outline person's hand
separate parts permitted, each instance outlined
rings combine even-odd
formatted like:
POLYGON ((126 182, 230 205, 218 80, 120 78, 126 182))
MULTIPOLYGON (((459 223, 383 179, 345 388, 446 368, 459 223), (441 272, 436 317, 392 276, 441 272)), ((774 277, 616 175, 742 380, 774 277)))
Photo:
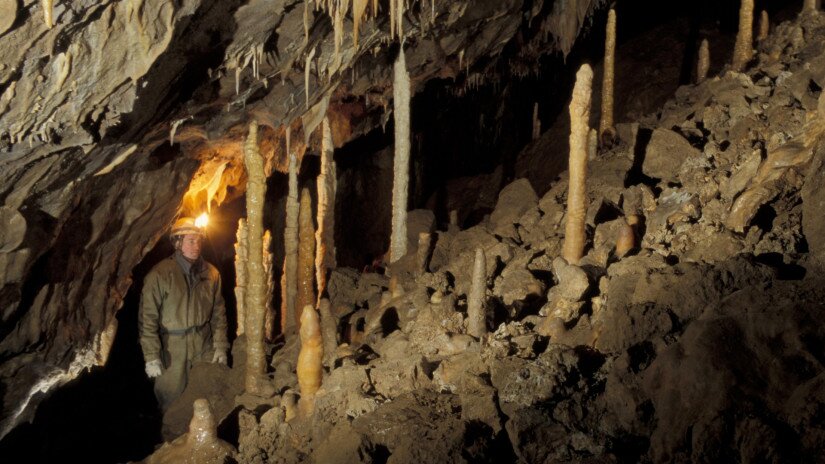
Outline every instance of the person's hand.
POLYGON ((160 360, 156 359, 148 362, 145 365, 145 370, 147 377, 151 378, 155 378, 159 377, 162 373, 162 368, 160 360))
POLYGON ((227 352, 224 350, 215 350, 212 361, 214 363, 218 363, 224 365, 228 365, 228 361, 227 352))

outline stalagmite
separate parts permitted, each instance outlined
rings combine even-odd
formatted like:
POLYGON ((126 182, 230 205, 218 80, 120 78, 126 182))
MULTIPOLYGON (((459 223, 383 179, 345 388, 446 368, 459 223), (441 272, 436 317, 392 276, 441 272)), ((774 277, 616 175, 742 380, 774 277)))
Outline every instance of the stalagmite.
POLYGON ((770 27, 769 16, 767 10, 762 10, 760 16, 759 27, 758 31, 757 41, 763 41, 768 38, 770 27))
POLYGON ((418 246, 416 256, 416 269, 418 274, 421 275, 428 272, 428 267, 430 255, 431 241, 431 234, 427 232, 419 233, 418 246))
POLYGON ((583 254, 585 242, 585 221, 587 206, 586 178, 587 172, 587 141, 588 135, 593 73, 590 65, 584 64, 578 71, 569 110, 571 121, 571 131, 569 141, 569 181, 567 201, 567 213, 564 242, 561 256, 570 264, 578 264, 583 254))
POLYGON ((264 234, 263 243, 263 266, 266 280, 265 311, 265 340, 272 340, 275 334, 277 316, 273 306, 275 286, 273 275, 274 269, 273 256, 271 252, 271 245, 272 237, 271 233, 268 229, 264 234))
POLYGON ((599 137, 603 144, 608 140, 612 140, 615 135, 614 120, 614 85, 615 63, 616 29, 616 16, 614 8, 609 10, 607 24, 605 45, 604 68, 602 87, 601 112, 599 128, 599 137))
POLYGON ((485 300, 486 286, 486 257, 483 249, 476 248, 472 274, 471 290, 468 296, 467 311, 467 333, 479 339, 487 333, 485 300))
POLYGON ((594 161, 598 154, 598 132, 594 129, 591 128, 588 133, 587 149, 588 153, 588 161, 594 161))
POLYGON ((732 69, 736 71, 742 71, 747 63, 750 61, 753 55, 753 13, 754 7, 753 0, 741 0, 739 16, 739 27, 734 48, 734 54, 732 62, 732 69))
POLYGON ((324 298, 319 301, 319 309, 320 323, 323 342, 324 356, 324 364, 332 368, 335 359, 335 355, 338 345, 338 320, 333 314, 331 308, 331 304, 328 299, 324 298))
POLYGON ((249 133, 244 146, 244 159, 248 176, 246 198, 248 241, 247 274, 248 281, 245 305, 246 315, 247 355, 245 389, 247 393, 263 397, 269 397, 274 393, 274 389, 270 383, 266 374, 266 364, 264 344, 265 303, 266 287, 263 265, 263 208, 265 199, 266 181, 264 174, 263 159, 258 148, 257 123, 253 121, 249 127, 249 133))
POLYGON ((449 230, 456 231, 458 231, 459 227, 458 222, 458 211, 456 210, 450 210, 449 213, 449 220, 448 224, 449 226, 449 230))
POLYGON ((532 140, 536 140, 540 138, 541 132, 541 123, 538 116, 539 112, 539 106, 538 102, 534 103, 533 114, 532 136, 532 140))
POLYGON ((170 443, 163 446, 143 462, 147 464, 192 464, 225 462, 235 458, 235 450, 230 444, 218 438, 217 431, 217 424, 209 403, 206 399, 196 399, 193 405, 193 416, 190 422, 188 432, 170 443))
POLYGON ((699 83, 703 82, 706 79, 710 64, 709 49, 709 44, 707 39, 703 39, 701 43, 698 56, 696 76, 696 82, 699 83))
POLYGON ((326 289, 327 275, 330 270, 336 267, 334 236, 335 226, 334 222, 337 175, 335 162, 333 158, 334 148, 329 121, 325 116, 322 123, 321 156, 320 173, 317 180, 318 195, 316 244, 317 244, 315 264, 316 268, 317 293, 320 300, 326 289))
POLYGON ((620 258, 625 256, 629 252, 636 246, 635 241, 635 234, 633 226, 626 220, 622 225, 619 231, 616 246, 615 255, 620 258))
POLYGON ((284 420, 288 422, 297 417, 297 397, 296 393, 292 390, 286 390, 281 399, 280 405, 283 410, 285 415, 284 420))
POLYGON ((298 195, 297 162, 294 153, 289 153, 289 167, 288 194, 286 200, 286 213, 284 239, 285 253, 284 270, 282 278, 282 301, 281 324, 283 331, 295 327, 297 321, 296 306, 297 280, 298 221, 299 210, 298 195))
POLYGON ((238 220, 237 239, 235 246, 235 286, 234 293, 236 298, 237 320, 237 325, 236 336, 244 335, 245 325, 246 308, 245 303, 247 285, 248 281, 247 272, 248 241, 247 234, 246 219, 242 218, 238 220))
POLYGON ((41 5, 43 9, 44 19, 46 25, 50 30, 54 26, 53 15, 53 10, 54 0, 41 0, 41 5))
POLYGON ((404 51, 402 46, 394 66, 394 79, 393 86, 395 133, 395 150, 393 172, 394 172, 392 206, 392 226, 390 246, 390 262, 395 262, 407 253, 407 214, 409 171, 410 141, 410 82, 405 60, 404 51))
POLYGON ((302 308, 306 306, 310 306, 314 307, 316 303, 315 286, 314 280, 315 272, 315 233, 312 212, 312 203, 311 196, 308 189, 304 188, 301 193, 299 216, 299 235, 298 258, 298 292, 296 300, 296 307, 302 308))
POLYGON ((314 408, 315 395, 320 387, 322 379, 322 363, 324 352, 323 342, 320 327, 319 317, 312 305, 305 305, 301 314, 300 332, 301 346, 297 366, 297 376, 300 389, 299 412, 305 416, 311 415, 314 408))
POLYGON ((803 9, 803 13, 811 12, 815 12, 818 10, 818 6, 819 0, 805 0, 804 3, 803 9))

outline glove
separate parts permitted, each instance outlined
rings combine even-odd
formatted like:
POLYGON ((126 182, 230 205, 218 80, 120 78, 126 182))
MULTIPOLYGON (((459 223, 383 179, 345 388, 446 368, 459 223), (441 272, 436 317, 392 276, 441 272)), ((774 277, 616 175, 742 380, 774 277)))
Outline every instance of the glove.
POLYGON ((224 365, 228 365, 228 359, 227 354, 225 350, 218 350, 216 349, 213 356, 212 362, 214 363, 218 363, 224 365))
POLYGON ((161 361, 157 359, 147 362, 145 365, 145 370, 147 377, 152 378, 156 378, 160 376, 162 372, 161 361))

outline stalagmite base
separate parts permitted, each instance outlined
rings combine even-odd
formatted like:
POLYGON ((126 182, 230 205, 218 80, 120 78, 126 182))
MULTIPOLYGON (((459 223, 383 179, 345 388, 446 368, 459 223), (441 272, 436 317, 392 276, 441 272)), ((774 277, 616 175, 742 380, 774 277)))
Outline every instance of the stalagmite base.
POLYGON ((483 249, 477 248, 475 253, 470 294, 468 295, 467 318, 467 330, 469 334, 477 338, 481 338, 487 333, 485 300, 486 288, 486 257, 483 249))
POLYGON ((395 129, 395 150, 393 172, 394 172, 392 206, 392 226, 390 246, 390 262, 395 262, 407 253, 407 214, 409 171, 410 141, 410 82, 402 46, 394 66, 393 98, 395 129))
POLYGON ((583 254, 585 242, 585 220, 587 208, 586 175, 587 171, 587 139, 588 135, 593 73, 589 65, 585 64, 578 71, 572 99, 569 109, 571 124, 569 163, 569 177, 567 215, 562 255, 569 264, 578 264, 583 254))
POLYGON ((252 122, 249 127, 249 133, 244 146, 244 159, 248 176, 246 199, 248 227, 248 252, 247 267, 248 285, 245 303, 246 311, 247 361, 246 366, 245 389, 247 393, 262 397, 271 397, 274 393, 274 389, 266 374, 266 363, 264 345, 264 328, 266 304, 265 300, 266 292, 265 273, 263 267, 263 209, 266 185, 262 158, 259 151, 257 137, 257 123, 252 122))
POLYGON ((297 374, 300 390, 299 411, 302 416, 310 416, 314 409, 315 394, 320 387, 322 379, 322 365, 324 350, 318 314, 311 305, 305 305, 302 312, 300 328, 301 348, 298 359, 297 368, 297 374))

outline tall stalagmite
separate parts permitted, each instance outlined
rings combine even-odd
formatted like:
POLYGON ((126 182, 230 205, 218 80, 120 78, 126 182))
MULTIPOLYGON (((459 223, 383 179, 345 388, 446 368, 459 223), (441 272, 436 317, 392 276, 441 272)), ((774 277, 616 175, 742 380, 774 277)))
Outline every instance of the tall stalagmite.
POLYGON ((751 59, 753 55, 753 15, 754 5, 753 0, 741 0, 739 16, 739 27, 734 48, 734 54, 732 64, 732 69, 740 72, 751 59))
POLYGON ((761 42, 768 38, 769 33, 770 29, 770 22, 768 13, 766 10, 762 10, 760 16, 757 40, 761 42))
POLYGON ((410 142, 410 83, 402 44, 396 61, 394 65, 393 99, 395 130, 395 139, 394 170, 392 206, 392 226, 390 246, 390 262, 395 262, 407 253, 407 215, 409 172, 410 142))
POLYGON ((312 201, 310 193, 308 189, 304 188, 301 192, 299 216, 299 236, 298 259, 298 292, 296 302, 297 307, 302 308, 308 305, 313 307, 316 305, 315 284, 314 280, 315 272, 315 234, 312 210, 312 201))
POLYGON ((322 380, 322 366, 324 350, 319 318, 318 314, 312 305, 305 305, 302 310, 300 329, 301 348, 299 354, 297 365, 297 374, 300 391, 299 410, 302 415, 311 415, 314 408, 315 395, 320 387, 322 380))
POLYGON ((593 72, 589 64, 584 64, 578 71, 569 110, 571 122, 571 131, 569 141, 569 181, 567 201, 567 213, 564 242, 562 252, 563 258, 570 264, 578 264, 583 254, 585 243, 585 220, 587 209, 586 177, 587 173, 587 152, 593 72))
POLYGON ((468 296, 467 317, 467 330, 469 334, 475 337, 480 338, 487 333, 485 296, 486 292, 486 257, 483 249, 477 248, 475 252, 470 293, 468 296))
POLYGON ((262 157, 258 145, 257 123, 253 121, 249 127, 249 133, 244 146, 244 159, 248 177, 246 196, 248 243, 247 274, 248 280, 246 299, 246 317, 247 355, 245 389, 247 393, 260 396, 271 396, 273 389, 266 374, 266 365, 264 344, 265 302, 266 291, 265 274, 263 266, 263 208, 265 200, 266 182, 262 157))
POLYGON ((282 299, 281 328, 285 332, 296 326, 298 315, 296 311, 297 273, 298 229, 299 204, 298 197, 297 161, 294 153, 289 153, 288 176, 288 194, 286 200, 286 212, 284 238, 285 255, 284 264, 284 271, 282 277, 282 299))
POLYGON ((267 229, 264 234, 263 243, 263 266, 266 280, 265 313, 265 340, 272 340, 275 335, 277 315, 273 305, 275 289, 273 255, 271 251, 272 233, 267 229))
POLYGON ((604 61, 604 69, 602 87, 601 112, 599 128, 599 137, 602 142, 612 139, 615 135, 614 120, 614 87, 615 65, 616 27, 616 14, 614 9, 610 9, 607 20, 604 61))
POLYGON ((236 300, 237 327, 236 332, 237 337, 243 335, 245 328, 245 304, 246 292, 248 280, 247 271, 248 243, 246 220, 242 217, 238 222, 238 227, 236 237, 235 252, 235 287, 234 292, 236 300))
POLYGON ((708 74, 710 64, 709 49, 709 44, 707 39, 703 39, 700 46, 698 55, 696 77, 696 82, 699 83, 703 82, 707 77, 707 72, 708 74))
POLYGON ((333 157, 334 149, 329 120, 325 117, 322 123, 321 158, 320 173, 317 180, 318 195, 316 240, 317 246, 315 262, 316 270, 317 292, 319 300, 323 296, 326 286, 328 272, 336 267, 334 236, 334 212, 337 176, 335 163, 333 157))

